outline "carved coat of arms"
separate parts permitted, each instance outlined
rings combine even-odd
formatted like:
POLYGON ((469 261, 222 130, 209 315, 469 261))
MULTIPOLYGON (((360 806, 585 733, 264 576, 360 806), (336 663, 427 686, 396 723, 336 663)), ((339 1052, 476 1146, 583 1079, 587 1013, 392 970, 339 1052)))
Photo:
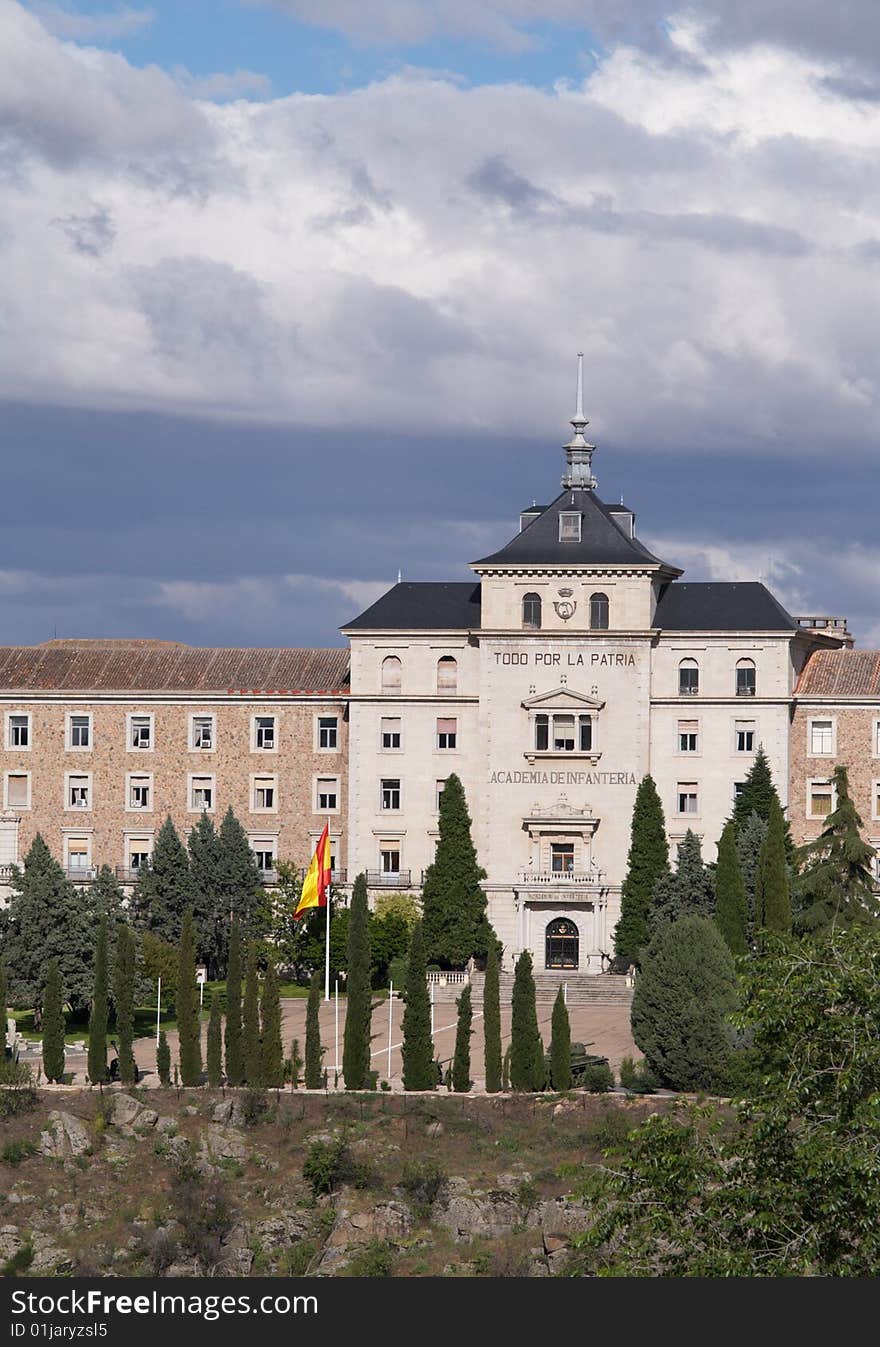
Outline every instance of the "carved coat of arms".
POLYGON ((554 601, 554 608, 558 616, 564 621, 569 621, 577 609, 577 601, 573 599, 573 591, 568 588, 562 588, 558 591, 560 596, 558 600, 554 601))

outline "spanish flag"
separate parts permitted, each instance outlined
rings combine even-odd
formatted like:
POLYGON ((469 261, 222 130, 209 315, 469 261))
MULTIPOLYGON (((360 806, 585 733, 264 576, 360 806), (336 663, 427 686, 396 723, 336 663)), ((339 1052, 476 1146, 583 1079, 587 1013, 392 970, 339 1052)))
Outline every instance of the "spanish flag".
POLYGON ((331 877, 331 854, 329 834, 329 823, 324 828, 304 880, 299 900, 293 916, 295 920, 311 909, 327 906, 331 877))

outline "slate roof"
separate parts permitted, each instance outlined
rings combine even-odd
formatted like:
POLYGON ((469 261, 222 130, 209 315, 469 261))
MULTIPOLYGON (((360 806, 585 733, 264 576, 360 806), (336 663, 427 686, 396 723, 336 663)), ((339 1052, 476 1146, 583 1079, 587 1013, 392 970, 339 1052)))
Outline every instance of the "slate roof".
POLYGON ((654 626, 669 631, 784 631, 797 629, 797 622, 760 582, 698 583, 675 581, 663 589, 655 613, 654 626))
POLYGON ((481 597, 480 585, 471 581, 461 582, 402 582, 392 587, 371 606, 343 627, 341 631, 398 629, 427 630, 467 630, 480 627, 481 597))
POLYGON ((880 651, 848 649, 814 651, 810 656, 800 674, 795 690, 796 696, 880 697, 880 651))
POLYGON ((37 691, 102 692, 302 692, 345 692, 348 686, 349 658, 348 649, 269 648, 199 648, 166 640, 53 640, 34 647, 0 647, 0 689, 3 693, 37 691))
POLYGON ((472 563, 475 569, 485 566, 631 565, 643 567, 647 565, 663 567, 671 575, 679 575, 680 571, 657 558, 637 538, 630 538, 615 520, 609 508, 591 491, 565 489, 541 515, 530 523, 499 551, 472 563), (580 512, 582 518, 580 542, 559 540, 559 513, 580 512))

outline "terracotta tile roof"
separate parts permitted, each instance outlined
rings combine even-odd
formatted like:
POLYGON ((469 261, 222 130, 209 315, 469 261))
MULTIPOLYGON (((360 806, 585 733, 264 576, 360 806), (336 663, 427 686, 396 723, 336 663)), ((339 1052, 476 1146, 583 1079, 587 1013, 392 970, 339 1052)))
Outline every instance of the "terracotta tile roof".
POLYGON ((800 675, 796 688, 796 696, 880 697, 880 651, 849 649, 817 650, 809 658, 800 675))
POLYGON ((175 642, 143 640, 63 640, 52 640, 35 647, 0 647, 0 692, 27 691, 114 692, 193 692, 286 693, 344 692, 348 689, 349 655, 348 649, 273 648, 198 648, 175 642))

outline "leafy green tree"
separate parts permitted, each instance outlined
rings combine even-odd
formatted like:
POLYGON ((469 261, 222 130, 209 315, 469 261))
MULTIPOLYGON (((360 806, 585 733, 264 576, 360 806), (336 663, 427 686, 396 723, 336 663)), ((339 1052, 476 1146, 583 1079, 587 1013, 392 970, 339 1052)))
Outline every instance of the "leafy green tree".
POLYGON ((470 1091, 472 1084, 470 1077, 470 1039, 472 1031, 472 1002, 470 985, 465 985, 457 1003, 458 1009, 455 1046, 451 1077, 453 1091, 465 1093, 470 1091))
POLYGON ((552 1088, 557 1091, 568 1091, 572 1085, 571 1062, 571 1040, 570 1023, 562 985, 560 986, 554 1003, 551 1024, 550 1073, 552 1088))
POLYGON ((38 832, 25 858, 23 869, 13 868, 12 891, 7 907, 0 915, 0 956, 9 976, 11 997, 16 1005, 31 1005, 35 1009, 38 1024, 43 992, 48 980, 48 966, 56 960, 71 1010, 76 1012, 88 1007, 92 995, 95 928, 96 923, 89 890, 79 889, 67 880, 61 867, 51 854, 42 836, 38 832))
POLYGON ((658 882, 669 870, 668 846, 663 808, 654 780, 647 774, 638 787, 633 811, 627 873, 621 890, 621 915, 615 930, 615 952, 625 958, 638 962, 641 950, 647 946, 650 936, 650 915, 653 898, 658 882))
POLYGON ((219 1088, 223 1081, 222 1058, 222 1027, 220 997, 219 991, 215 990, 212 994, 211 1007, 207 1035, 207 1068, 208 1084, 213 1088, 219 1088))
POLYGON ((428 992, 425 950, 421 923, 415 923, 409 947, 403 1030, 402 1056, 403 1064, 403 1083, 406 1090, 434 1090, 436 1083, 433 1056, 434 1052, 430 1026, 430 1001, 428 992))
POLYGON ((797 910, 796 926, 799 931, 810 935, 825 931, 833 925, 857 925, 876 922, 878 915, 878 905, 873 890, 872 862, 875 851, 861 836, 862 821, 849 794, 847 768, 838 765, 832 778, 837 798, 836 808, 827 817, 821 835, 798 850, 797 859, 801 869, 795 885, 797 910))
POLYGON ((412 926, 403 915, 392 910, 379 917, 374 911, 369 920, 371 960, 371 980, 374 987, 387 986, 390 966, 395 960, 404 957, 408 949, 412 926))
POLYGON ((735 957, 747 953, 749 920, 748 897, 740 868, 736 845, 736 826, 731 819, 724 827, 718 846, 718 856, 715 873, 715 890, 716 898, 715 921, 729 949, 735 957))
POLYGON ((766 837, 768 826, 767 822, 753 811, 738 831, 736 837, 736 848, 740 868, 747 895, 749 920, 748 931, 750 937, 754 926, 754 911, 755 891, 760 855, 766 837))
POLYGON ((118 928, 113 979, 117 1050, 119 1066, 119 1076, 122 1083, 127 1085, 135 1083, 136 1069, 133 1051, 134 1031, 134 1007, 137 971, 136 966, 136 949, 134 936, 130 926, 123 921, 118 928))
POLYGON ((374 899, 373 914, 376 919, 381 921, 392 915, 401 918, 405 923, 410 934, 413 928, 420 917, 420 909, 417 899, 410 894, 400 891, 380 893, 374 899))
POLYGON ((229 949, 226 996, 225 1049, 227 1082, 233 1086, 242 1086, 245 1077, 242 1038, 242 976, 240 927, 237 918, 233 920, 229 949))
POLYGON ((487 873, 480 867, 471 834, 471 822, 461 781, 456 774, 447 777, 441 796, 438 821, 439 835, 434 861, 427 870, 422 892, 423 932, 427 959, 445 968, 463 969, 471 958, 488 950, 485 895, 480 886, 487 873))
POLYGON ((269 959, 263 982, 261 1008, 261 1083, 268 1088, 281 1088, 284 1081, 284 1058, 282 1036, 281 1009, 279 982, 274 960, 269 959))
POLYGON ((700 915, 711 918, 715 909, 715 893, 712 875, 703 862, 700 841, 689 828, 679 846, 675 871, 662 876, 656 886, 651 916, 652 932, 656 933, 661 926, 687 915, 700 915))
POLYGON ((200 1084, 202 1067, 200 1015, 197 995, 195 928, 192 910, 187 909, 182 922, 179 949, 179 961, 177 1003, 180 1071, 181 1081, 184 1086, 195 1086, 200 1084))
POLYGON ((483 1023, 484 1041, 485 1087, 488 1094, 500 1091, 502 1084, 502 1059, 500 997, 500 953, 496 942, 492 942, 488 955, 483 992, 483 1023))
POLYGON ((362 1089, 367 1086, 370 1067, 370 1041, 372 1004, 370 968, 371 964, 369 915, 366 877, 364 873, 357 875, 352 892, 348 938, 348 974, 346 986, 347 998, 343 1050, 343 1075, 346 1089, 362 1089))
POLYGON ((667 1087, 677 1090, 716 1090, 725 1087, 731 1068, 731 1036, 726 1019, 736 1006, 736 978, 732 956, 714 922, 702 916, 689 915, 662 925, 650 943, 635 985, 631 1013, 632 1034, 649 1067, 667 1087))
POLYGON ((148 867, 139 872, 132 896, 132 904, 137 925, 168 943, 177 946, 180 937, 184 914, 194 901, 188 855, 169 815, 158 831, 148 867))
POLYGON ((145 977, 158 992, 158 985, 161 978, 161 995, 163 1003, 170 1009, 176 1009, 179 966, 179 952, 178 947, 167 942, 148 931, 142 931, 140 938, 141 958, 145 977))
POLYGON ((757 929, 780 934, 790 933, 792 926, 792 916, 785 843, 784 820, 779 802, 773 799, 770 808, 767 835, 762 849, 756 878, 755 901, 755 924, 757 929))
POLYGON ((42 1052, 43 1070, 49 1082, 63 1083, 65 1063, 65 1038, 66 1024, 64 1010, 64 1001, 60 968, 57 959, 53 959, 48 963, 46 984, 41 1000, 43 1009, 42 1022, 42 1052))
POLYGON ((524 950, 516 961, 512 997, 510 1086, 513 1091, 536 1091, 544 1088, 543 1047, 537 1023, 536 995, 531 954, 524 950))
POLYGON ((89 1081, 95 1085, 107 1080, 108 982, 108 944, 107 915, 102 915, 99 922, 94 965, 94 982, 92 1004, 89 1022, 89 1041, 87 1067, 89 1081))
POLYGON ((306 1014, 305 1071, 305 1085, 307 1089, 320 1089, 322 1082, 322 1063, 323 1051, 321 1043, 319 1015, 322 989, 320 973, 316 970, 311 976, 306 1014))
POLYGON ((171 1085, 171 1056, 166 1034, 163 1028, 160 1032, 157 1047, 157 1072, 161 1085, 166 1088, 171 1085))
POLYGON ((248 948, 243 1009, 243 1059, 245 1080, 248 1085, 257 1087, 261 1084, 262 1062, 260 1035, 259 1000, 259 978, 256 947, 251 943, 248 948))

